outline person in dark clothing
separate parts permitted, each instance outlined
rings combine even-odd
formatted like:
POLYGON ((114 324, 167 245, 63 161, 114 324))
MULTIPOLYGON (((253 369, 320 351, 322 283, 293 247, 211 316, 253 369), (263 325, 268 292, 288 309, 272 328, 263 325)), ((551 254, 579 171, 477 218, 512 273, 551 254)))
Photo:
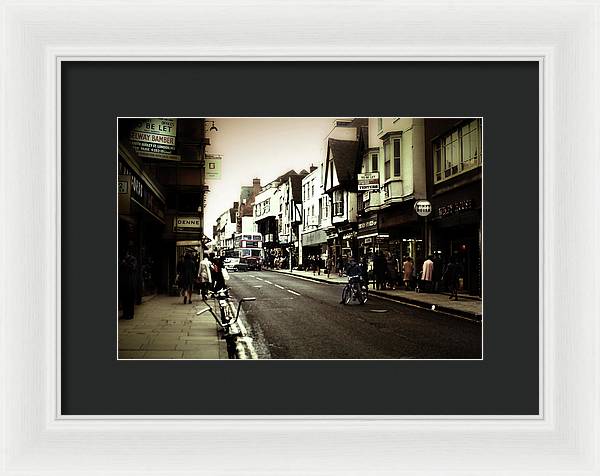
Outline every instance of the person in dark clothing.
POLYGON ((362 259, 361 264, 362 277, 363 283, 366 288, 368 288, 369 281, 368 276, 368 263, 367 258, 365 255, 362 259))
POLYGON ((212 278, 213 291, 216 292, 226 288, 224 275, 223 274, 223 259, 216 257, 212 253, 209 258, 212 264, 210 269, 212 278))
POLYGON ((123 318, 129 320, 134 318, 134 309, 137 280, 137 261, 130 251, 128 250, 119 267, 119 293, 123 309, 123 318))
POLYGON ((375 286, 378 291, 384 287, 387 265, 383 252, 380 250, 374 258, 373 269, 375 277, 375 286))
POLYGON ((462 267, 459 261, 457 256, 452 256, 448 264, 447 265, 442 278, 444 282, 446 287, 449 291, 450 295, 449 299, 458 301, 458 294, 459 280, 462 275, 462 267))
POLYGON ((197 268, 196 263, 191 253, 186 252, 183 262, 182 271, 180 275, 181 287, 182 285, 184 296, 184 304, 188 303, 192 304, 192 296, 193 288, 198 271, 197 268))

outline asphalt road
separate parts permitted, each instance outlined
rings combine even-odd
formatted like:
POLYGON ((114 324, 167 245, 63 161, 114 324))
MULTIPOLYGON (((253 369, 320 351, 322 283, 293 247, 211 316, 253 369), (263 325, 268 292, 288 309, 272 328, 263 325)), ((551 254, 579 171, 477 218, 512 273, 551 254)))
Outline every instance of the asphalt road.
POLYGON ((394 359, 399 358, 428 359, 481 358, 482 324, 371 296, 365 305, 354 303, 343 305, 339 303, 342 286, 313 281, 275 272, 262 271, 230 273, 231 279, 228 284, 234 298, 254 297, 258 300, 243 305, 245 325, 252 339, 259 358, 290 359, 394 359))

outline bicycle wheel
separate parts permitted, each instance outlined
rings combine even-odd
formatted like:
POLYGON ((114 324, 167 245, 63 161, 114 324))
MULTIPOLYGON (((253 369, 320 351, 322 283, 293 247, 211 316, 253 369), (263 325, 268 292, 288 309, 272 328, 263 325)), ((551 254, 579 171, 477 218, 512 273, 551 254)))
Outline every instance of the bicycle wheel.
POLYGON ((341 302, 345 305, 349 303, 351 299, 352 295, 352 291, 349 286, 345 286, 343 289, 342 293, 342 297, 341 302))
POLYGON ((358 292, 357 294, 359 302, 362 305, 366 303, 368 299, 368 292, 367 288, 362 289, 362 285, 361 288, 358 292))
POLYGON ((229 319, 229 313, 227 309, 229 308, 225 307, 220 307, 220 315, 222 323, 224 324, 228 323, 229 319))

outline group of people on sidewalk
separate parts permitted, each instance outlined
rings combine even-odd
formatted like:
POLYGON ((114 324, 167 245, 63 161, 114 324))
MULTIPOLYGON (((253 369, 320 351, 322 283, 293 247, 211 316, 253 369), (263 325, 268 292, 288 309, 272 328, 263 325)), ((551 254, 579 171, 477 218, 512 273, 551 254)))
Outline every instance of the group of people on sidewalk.
POLYGON ((404 257, 402 263, 389 252, 385 254, 380 250, 373 259, 373 272, 376 290, 397 289, 414 290, 418 292, 440 292, 443 285, 450 293, 449 299, 458 300, 458 292, 460 280, 462 276, 462 266, 457 256, 453 255, 444 267, 439 259, 436 263, 432 255, 428 256, 422 264, 421 269, 417 271, 413 258, 409 256, 404 257))
POLYGON ((218 257, 213 253, 204 256, 202 260, 198 262, 191 252, 186 252, 184 256, 177 264, 177 275, 176 282, 184 299, 183 304, 192 303, 192 295, 195 287, 198 286, 203 300, 207 299, 209 290, 218 291, 226 287, 225 282, 230 278, 224 266, 222 257, 218 257))

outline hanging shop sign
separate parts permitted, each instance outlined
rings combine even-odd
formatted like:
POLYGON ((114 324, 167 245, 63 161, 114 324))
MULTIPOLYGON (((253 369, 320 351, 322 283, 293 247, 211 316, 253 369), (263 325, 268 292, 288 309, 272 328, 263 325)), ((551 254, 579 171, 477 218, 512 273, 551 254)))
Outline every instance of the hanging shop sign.
POLYGON ((438 214, 440 217, 444 217, 475 208, 474 207, 474 201, 471 199, 466 199, 449 204, 438 208, 438 214))
POLYGON ((159 160, 180 161, 182 156, 173 154, 176 149, 177 119, 163 118, 150 118, 148 119, 141 119, 136 122, 130 133, 130 142, 133 148, 139 156, 159 160))
POLYGON ((371 191, 371 190, 375 191, 379 190, 379 172, 373 172, 369 173, 358 174, 358 191, 371 191))
POLYGON ((201 227, 201 221, 199 217, 195 216, 178 216, 174 218, 174 232, 180 231, 189 232, 199 231, 201 227))
POLYGON ((414 209, 418 215, 424 217, 430 215, 432 211, 432 203, 427 200, 417 200, 414 205, 414 209))
POLYGON ((206 154, 205 157, 204 164, 205 180, 221 180, 221 174, 222 156, 218 155, 212 155, 206 154))
POLYGON ((342 239, 345 240, 351 240, 355 238, 356 236, 356 232, 347 232, 342 235, 342 239))

